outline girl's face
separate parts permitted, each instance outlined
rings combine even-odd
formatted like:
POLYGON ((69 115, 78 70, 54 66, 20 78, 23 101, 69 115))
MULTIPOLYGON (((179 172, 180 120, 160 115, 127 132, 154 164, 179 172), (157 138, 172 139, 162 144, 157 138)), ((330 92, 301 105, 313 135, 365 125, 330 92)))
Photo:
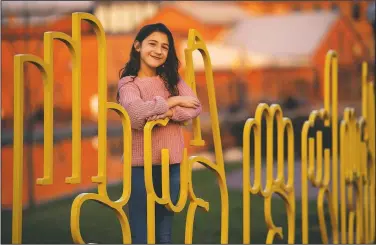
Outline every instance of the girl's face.
POLYGON ((136 51, 140 52, 141 63, 141 67, 146 66, 150 68, 155 69, 160 66, 164 64, 167 58, 169 50, 169 44, 167 35, 163 33, 159 32, 154 32, 143 40, 141 44, 137 40, 134 45, 136 51))

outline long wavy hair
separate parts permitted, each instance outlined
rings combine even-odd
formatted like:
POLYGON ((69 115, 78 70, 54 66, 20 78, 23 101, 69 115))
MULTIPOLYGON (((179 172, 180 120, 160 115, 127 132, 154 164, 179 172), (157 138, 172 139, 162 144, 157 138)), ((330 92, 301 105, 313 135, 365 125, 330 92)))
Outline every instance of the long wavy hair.
MULTIPOLYGON (((180 77, 178 71, 180 63, 177 57, 174 41, 173 37, 170 31, 164 24, 160 23, 155 24, 146 25, 142 27, 136 36, 131 49, 129 61, 125 65, 119 72, 119 77, 120 79, 127 76, 133 76, 133 80, 137 76, 140 69, 140 53, 135 50, 134 44, 137 40, 141 45, 143 40, 153 33, 156 32, 160 32, 166 34, 168 39, 169 44, 169 48, 167 58, 164 64, 156 68, 156 73, 164 80, 166 88, 169 92, 171 96, 175 96, 180 95, 177 86, 180 77)), ((117 93, 117 100, 119 103, 119 90, 117 93)))

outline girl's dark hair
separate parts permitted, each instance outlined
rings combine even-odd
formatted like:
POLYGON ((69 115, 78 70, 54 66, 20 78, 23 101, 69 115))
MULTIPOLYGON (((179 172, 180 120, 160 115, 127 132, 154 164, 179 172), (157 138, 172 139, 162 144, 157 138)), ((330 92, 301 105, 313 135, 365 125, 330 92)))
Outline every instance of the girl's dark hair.
MULTIPOLYGON (((130 54, 130 59, 125 65, 119 72, 119 77, 120 79, 127 76, 132 76, 135 78, 138 74, 140 67, 140 53, 135 50, 134 44, 137 40, 141 44, 143 40, 153 33, 158 31, 167 35, 169 44, 169 48, 167 58, 164 64, 156 69, 157 74, 164 80, 166 88, 170 92, 171 96, 175 96, 179 94, 179 92, 177 88, 177 84, 180 78, 178 71, 180 63, 177 57, 173 36, 169 30, 163 23, 157 23, 144 26, 137 34, 132 46, 130 54)), ((119 101, 119 90, 117 93, 117 101, 119 101)))

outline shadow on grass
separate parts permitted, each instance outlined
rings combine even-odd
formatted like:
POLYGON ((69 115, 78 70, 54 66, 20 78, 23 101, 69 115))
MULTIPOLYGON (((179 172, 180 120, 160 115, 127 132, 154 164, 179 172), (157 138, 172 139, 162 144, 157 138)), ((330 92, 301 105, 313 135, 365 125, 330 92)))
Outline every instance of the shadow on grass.
MULTIPOLYGON (((70 210, 73 197, 64 200, 52 202, 38 207, 33 210, 24 210, 22 243, 73 243, 70 231, 70 210)), ((219 187, 216 183, 215 174, 207 170, 193 172, 193 183, 196 195, 210 202, 210 208, 208 213, 199 209, 196 212, 193 236, 193 243, 220 243, 220 215, 221 211, 219 187)), ((113 211, 92 201, 84 203, 81 213, 81 233, 86 243, 105 243, 117 244, 122 243, 120 224, 113 211)), ((242 191, 229 190, 229 243, 242 243, 242 191)), ((267 233, 264 218, 263 199, 257 196, 251 196, 251 243, 265 243, 267 233)), ((275 225, 283 227, 284 239, 279 241, 276 237, 275 243, 287 243, 287 220, 285 206, 282 199, 275 197, 272 206, 273 218, 275 225)), ((184 237, 186 214, 187 207, 183 212, 175 215, 173 230, 173 243, 184 243, 184 237)), ((310 243, 321 243, 315 202, 311 202, 310 209, 309 225, 310 229, 310 243)), ((11 211, 2 211, 1 220, 2 224, 1 243, 11 243, 11 211)), ((296 230, 296 238, 295 243, 301 243, 301 222, 300 201, 297 201, 296 230)), ((122 187, 119 185, 108 188, 110 197, 114 200, 121 195, 122 187)), ((240 167, 240 165, 228 165, 226 171, 228 172, 240 167)))

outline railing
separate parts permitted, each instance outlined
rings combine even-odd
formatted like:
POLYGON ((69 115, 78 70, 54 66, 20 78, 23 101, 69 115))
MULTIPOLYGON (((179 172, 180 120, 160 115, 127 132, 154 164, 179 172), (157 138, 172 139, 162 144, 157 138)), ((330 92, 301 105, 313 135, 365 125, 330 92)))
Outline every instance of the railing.
MULTIPOLYGON (((324 243, 329 243, 323 208, 325 197, 329 204, 330 226, 334 243, 371 243, 375 241, 375 105, 374 84, 367 81, 367 66, 363 63, 362 78, 362 116, 356 119, 354 109, 345 108, 344 117, 338 126, 338 78, 337 55, 335 51, 329 51, 326 57, 325 70, 325 89, 324 108, 312 111, 302 130, 302 173, 294 173, 294 136, 293 125, 290 119, 284 117, 280 105, 259 104, 254 117, 247 120, 244 127, 243 144, 243 243, 250 243, 251 209, 250 194, 257 194, 264 198, 265 219, 268 229, 266 243, 272 243, 276 235, 283 237, 282 228, 274 225, 271 212, 272 194, 277 193, 285 201, 288 220, 288 243, 295 244, 296 210, 296 201, 294 185, 295 174, 302 174, 302 243, 309 243, 308 230, 308 181, 319 190, 317 205, 321 236, 324 243), (262 188, 261 125, 263 116, 266 118, 267 141, 266 172, 266 186, 262 188), (315 124, 319 121, 323 121, 326 127, 331 127, 331 149, 323 149, 323 132, 315 130, 315 124), (255 180, 252 186, 249 176, 250 168, 250 132, 254 130, 254 166, 255 180), (273 176, 273 125, 275 118, 277 125, 277 176, 273 176), (284 175, 284 138, 287 131, 287 158, 288 180, 284 175)), ((45 32, 44 37, 44 59, 28 54, 15 55, 14 62, 14 152, 12 238, 12 243, 22 243, 23 118, 24 90, 23 84, 24 76, 23 68, 25 63, 32 63, 43 73, 44 91, 44 176, 37 179, 37 185, 49 185, 53 183, 53 41, 58 40, 67 45, 72 55, 73 62, 72 83, 72 175, 66 179, 66 184, 76 184, 81 182, 81 91, 81 20, 87 21, 94 27, 98 42, 98 89, 99 93, 98 118, 98 175, 92 177, 92 182, 98 184, 98 193, 82 193, 75 198, 71 211, 71 231, 74 243, 85 243, 80 232, 80 213, 83 203, 88 200, 94 200, 114 210, 120 222, 124 243, 131 243, 131 233, 127 217, 123 209, 129 199, 131 191, 131 148, 132 144, 130 120, 125 109, 118 104, 107 102, 106 79, 106 40, 102 25, 95 16, 86 13, 72 13, 72 37, 60 32, 45 32), (124 148, 123 194, 117 201, 111 201, 107 193, 106 162, 106 141, 107 109, 115 110, 122 120, 124 148)), ((156 195, 152 181, 151 140, 153 127, 157 125, 164 126, 168 124, 168 119, 149 122, 144 127, 145 182, 147 193, 147 243, 155 243, 154 203, 165 204, 171 211, 178 212, 183 210, 189 197, 185 234, 185 243, 192 243, 195 212, 198 206, 208 212, 209 203, 195 195, 192 183, 192 166, 194 162, 200 162, 217 174, 221 197, 221 243, 228 243, 229 203, 222 149, 212 68, 209 54, 204 41, 197 31, 190 29, 188 37, 188 46, 185 50, 186 68, 186 81, 196 93, 192 52, 196 50, 200 51, 204 60, 215 154, 215 163, 201 156, 189 156, 185 148, 181 169, 180 195, 176 206, 171 201, 169 190, 169 158, 168 149, 162 149, 162 197, 156 195)), ((205 145, 201 136, 200 117, 193 120, 193 138, 190 144, 198 146, 205 145)))

